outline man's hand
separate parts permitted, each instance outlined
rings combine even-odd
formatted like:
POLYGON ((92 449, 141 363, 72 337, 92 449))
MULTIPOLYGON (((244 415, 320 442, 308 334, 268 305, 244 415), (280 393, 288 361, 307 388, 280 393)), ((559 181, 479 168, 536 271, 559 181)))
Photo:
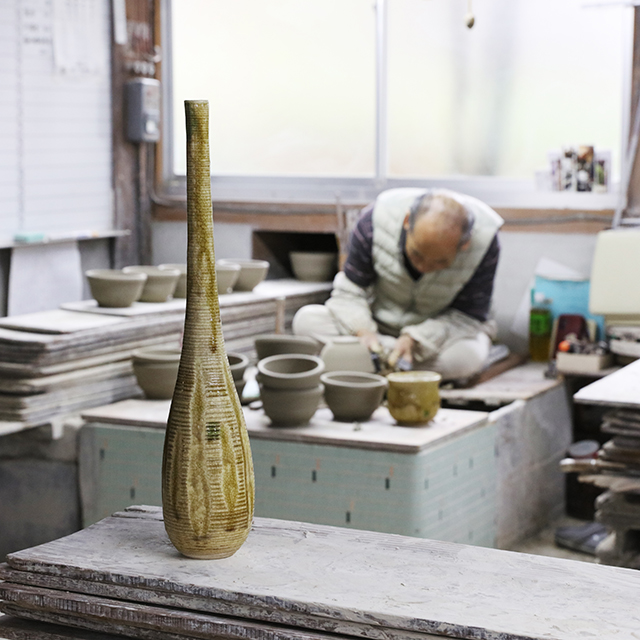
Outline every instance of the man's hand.
POLYGON ((406 334, 402 334, 396 341, 393 349, 387 361, 390 368, 395 369, 399 361, 402 360, 406 361, 411 366, 413 359, 413 349, 415 342, 413 338, 406 334))
POLYGON ((368 348, 372 353, 379 353, 381 350, 381 346, 379 342, 377 333, 369 330, 361 329, 356 334, 362 344, 368 348))

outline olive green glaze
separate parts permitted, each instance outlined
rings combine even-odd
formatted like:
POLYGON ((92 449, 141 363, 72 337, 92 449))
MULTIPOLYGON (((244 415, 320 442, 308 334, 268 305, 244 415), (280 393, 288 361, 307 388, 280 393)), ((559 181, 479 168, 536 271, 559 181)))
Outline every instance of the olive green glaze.
POLYGON ((254 479, 249 440, 240 403, 229 367, 223 340, 216 278, 210 181, 207 101, 185 101, 187 132, 187 193, 188 227, 186 316, 181 359, 165 437, 162 477, 162 496, 165 528, 172 543, 185 556, 204 559, 225 558, 236 552, 244 542, 251 528, 254 505, 254 479))
POLYGON ((389 384, 387 394, 387 403, 390 414, 400 425, 411 426, 425 424, 434 418, 440 407, 439 384, 441 380, 440 374, 429 371, 411 371, 407 372, 392 372, 386 377, 389 384))

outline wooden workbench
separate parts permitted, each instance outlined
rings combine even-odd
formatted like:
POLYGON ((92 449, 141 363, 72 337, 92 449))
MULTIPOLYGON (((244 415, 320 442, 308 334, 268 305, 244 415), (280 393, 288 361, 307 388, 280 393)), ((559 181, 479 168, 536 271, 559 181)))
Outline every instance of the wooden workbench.
POLYGON ((193 560, 181 556, 166 538, 160 508, 133 507, 76 534, 8 556, 8 565, 1 569, 0 606, 4 612, 37 620, 155 640, 177 640, 181 638, 258 638, 262 640, 329 640, 336 637, 399 640, 437 639, 534 640, 634 639, 639 637, 640 614, 634 604, 640 596, 640 579, 635 571, 572 561, 392 535, 286 521, 257 518, 247 541, 233 557, 216 561, 193 560))

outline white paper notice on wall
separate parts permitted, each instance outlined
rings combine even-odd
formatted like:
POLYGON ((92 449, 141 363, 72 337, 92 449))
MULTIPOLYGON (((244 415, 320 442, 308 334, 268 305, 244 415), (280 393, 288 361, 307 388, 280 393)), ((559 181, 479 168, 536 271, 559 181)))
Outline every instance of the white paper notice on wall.
POLYGON ((76 241, 51 244, 18 246, 12 249, 7 307, 9 316, 55 309, 63 303, 82 300, 83 282, 79 248, 76 241))

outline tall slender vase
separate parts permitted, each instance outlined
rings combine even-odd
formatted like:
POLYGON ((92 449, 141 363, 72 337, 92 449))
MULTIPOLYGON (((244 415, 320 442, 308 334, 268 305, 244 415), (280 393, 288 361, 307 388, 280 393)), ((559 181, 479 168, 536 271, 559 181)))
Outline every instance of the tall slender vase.
POLYGON ((251 528, 254 503, 254 479, 249 440, 240 403, 229 367, 223 339, 216 279, 210 177, 207 101, 185 101, 187 140, 187 195, 188 227, 186 316, 181 359, 165 437, 162 476, 162 498, 165 527, 172 544, 185 556, 204 559, 225 558, 236 552, 244 542, 251 528))

